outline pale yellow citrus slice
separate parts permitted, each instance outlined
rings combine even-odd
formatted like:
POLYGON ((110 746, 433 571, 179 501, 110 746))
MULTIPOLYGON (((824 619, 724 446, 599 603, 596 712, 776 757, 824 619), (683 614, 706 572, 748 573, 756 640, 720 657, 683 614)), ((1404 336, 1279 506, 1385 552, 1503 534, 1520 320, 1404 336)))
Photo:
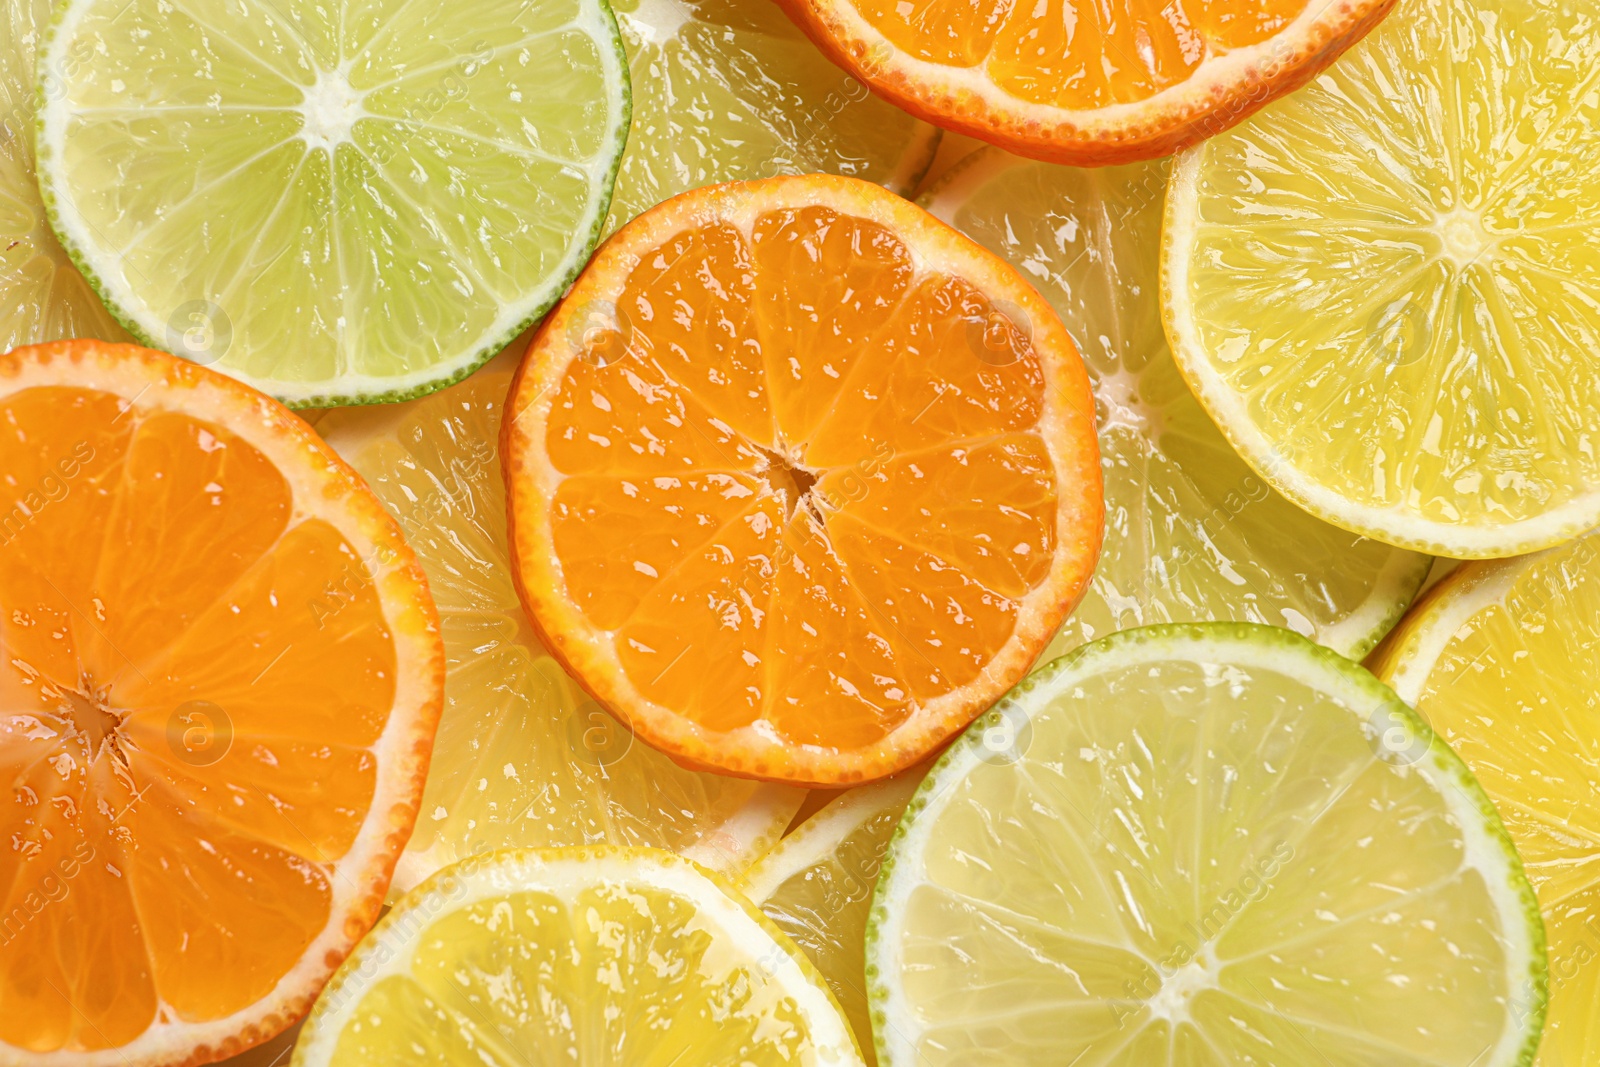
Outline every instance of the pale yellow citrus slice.
POLYGON ((514 364, 500 359, 458 386, 407 404, 327 412, 317 423, 318 431, 360 472, 403 528, 427 573, 440 612, 447 662, 444 709, 418 824, 395 876, 402 892, 440 868, 477 852, 514 846, 545 847, 602 843, 659 847, 688 853, 706 865, 734 874, 778 839, 803 798, 802 790, 686 770, 633 736, 569 677, 541 644, 518 603, 507 559, 504 484, 497 450, 502 411, 514 364))

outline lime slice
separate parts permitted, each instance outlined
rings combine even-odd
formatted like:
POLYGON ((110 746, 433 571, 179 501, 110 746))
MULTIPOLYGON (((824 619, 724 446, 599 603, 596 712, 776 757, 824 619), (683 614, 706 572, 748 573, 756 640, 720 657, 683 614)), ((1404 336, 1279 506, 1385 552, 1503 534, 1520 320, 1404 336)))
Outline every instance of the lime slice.
POLYGON ((614 5, 631 66, 634 114, 607 227, 612 231, 646 209, 678 193, 714 183, 787 174, 835 173, 876 182, 908 195, 930 166, 939 142, 939 131, 880 99, 821 54, 770 0, 619 0, 614 5))
MULTIPOLYGON (((803 790, 686 770, 636 738, 584 693, 545 650, 519 605, 507 561, 504 485, 498 457, 499 421, 515 363, 500 359, 456 387, 404 405, 330 411, 317 422, 317 429, 364 477, 399 522, 425 570, 441 618, 447 663, 445 702, 416 829, 396 869, 396 892, 405 891, 442 867, 478 852, 514 846, 544 847, 600 843, 658 847, 684 852, 708 866, 734 874, 778 840, 804 797, 803 790)), ((336 613, 343 601, 332 589, 318 611, 336 613)))
POLYGON ((844 1021, 816 971, 792 943, 731 887, 677 856, 651 849, 510 850, 469 860, 437 875, 404 898, 335 974, 306 1021, 293 1061, 294 1067, 431 1067, 443 1063, 497 1067, 568 1064, 586 1067, 849 1067, 862 1063, 844 1021))
POLYGON ((1310 516, 1273 491, 1233 451, 1179 375, 1160 327, 1158 261, 1167 161, 1086 171, 1026 160, 989 147, 967 158, 923 199, 929 210, 1018 267, 1053 305, 1081 350, 1094 384, 1109 530, 1091 589, 1057 635, 1042 662, 1113 631, 1154 623, 1237 619, 1286 627, 1355 659, 1366 653, 1398 619, 1426 577, 1430 559, 1341 530, 1310 516))
POLYGON ((1465 767, 1390 690, 1350 662, 1285 630, 1235 623, 1153 626, 1113 635, 1064 657, 1022 684, 948 750, 914 796, 890 847, 869 920, 867 962, 879 1061, 894 1067, 970 1064, 1227 1067, 1235 1064, 1418 1067, 1506 1067, 1531 1061, 1543 1015, 1546 949, 1537 904, 1494 808, 1465 767), (1390 748, 1396 734, 1424 743, 1390 748))
POLYGON ((0 309, 0 353, 25 344, 77 337, 117 341, 129 339, 75 268, 49 227, 34 171, 33 142, 36 55, 40 38, 49 21, 51 0, 0 0, 0 309))
POLYGON ((70 0, 60 5, 41 59, 44 104, 39 116, 39 173, 51 222, 73 258, 128 328, 147 342, 228 372, 296 406, 395 400, 422 394, 467 375, 543 314, 585 262, 604 219, 628 124, 628 79, 615 22, 603 0, 458 4, 426 0, 260 6, 213 0, 70 0))
POLYGON ((1455 557, 1501 557, 1555 544, 1600 522, 1600 377, 1600 268, 1592 236, 1600 222, 1600 24, 1591 5, 1544 0, 1402 0, 1393 15, 1306 88, 1178 157, 1168 199, 1163 260, 1165 315, 1178 363, 1209 411, 1252 466, 1288 497, 1337 525, 1395 544, 1455 557))
POLYGON ((1499 809, 1522 858, 1542 908, 1549 944, 1551 997, 1538 1062, 1543 1067, 1575 1067, 1600 1062, 1600 697, 1596 694, 1593 669, 1600 636, 1600 537, 1594 535, 1527 558, 1467 564, 1435 587, 1372 657, 1374 671, 1417 709, 1466 762, 1499 809))
POLYGON ((884 854, 900 817, 923 776, 920 768, 876 784, 850 790, 825 806, 754 863, 741 879, 741 888, 779 928, 797 944, 816 965, 846 1015, 869 1064, 875 1064, 864 965, 864 936, 873 893, 884 854))

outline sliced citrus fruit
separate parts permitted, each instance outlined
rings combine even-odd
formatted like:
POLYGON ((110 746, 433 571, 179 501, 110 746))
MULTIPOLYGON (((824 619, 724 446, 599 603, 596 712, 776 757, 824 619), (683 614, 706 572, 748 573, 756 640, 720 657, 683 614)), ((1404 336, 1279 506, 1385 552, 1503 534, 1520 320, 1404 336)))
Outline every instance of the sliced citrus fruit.
POLYGON ((825 806, 751 866, 739 885, 774 923, 802 949, 822 974, 852 1027, 869 1066, 875 1063, 864 966, 865 928, 882 859, 895 828, 922 775, 914 769, 891 779, 849 790, 825 806))
POLYGON ((404 1067, 456 1062, 508 1067, 521 1064, 581 1064, 587 1067, 658 1067, 723 1064, 745 1067, 844 1067, 861 1063, 848 1026, 814 968, 776 927, 725 882, 672 853, 650 849, 599 847, 503 851, 465 860, 422 884, 396 906, 331 981, 305 1025, 293 1062, 296 1067, 404 1067))
POLYGON ((1496 804, 1521 855, 1543 911, 1550 955, 1550 999, 1538 1063, 1544 1067, 1575 1067, 1600 1061, 1600 725, 1593 667, 1600 638, 1600 537, 1593 534, 1565 546, 1521 559, 1466 564, 1433 589, 1373 656, 1372 669, 1425 717, 1434 731, 1456 749, 1496 804))
POLYGON ((909 194, 930 166, 939 143, 939 130, 880 100, 821 55, 770 0, 620 0, 614 6, 630 62, 633 103, 632 122, 606 229, 614 230, 640 212, 680 192, 717 182, 804 173, 839 173, 880 183, 898 193, 909 194))
POLYGON ((1054 313, 1007 265, 902 199, 860 179, 810 175, 722 185, 685 194, 644 214, 608 241, 534 339, 508 401, 504 453, 511 496, 512 564, 522 598, 550 648, 589 690, 649 742, 690 763, 744 776, 826 786, 880 778, 917 762, 959 730, 1025 672, 1086 585, 1098 547, 1102 513, 1091 401, 1081 361, 1054 313))
POLYGON ((587 259, 603 222, 628 125, 628 76, 614 18, 603 0, 493 1, 464 7, 442 0, 256 6, 204 0, 175 7, 164 0, 70 0, 59 5, 40 63, 50 81, 39 116, 39 174, 51 223, 81 269, 127 327, 147 342, 213 366, 298 406, 403 399, 449 384, 483 363, 552 305, 587 259))
POLYGON ((1589 10, 1548 0, 1407 0, 1394 17, 1310 87, 1177 160, 1168 201, 1163 255, 1165 315, 1178 363, 1205 406, 1251 465, 1288 497, 1335 524, 1398 545, 1459 557, 1500 557, 1554 544, 1600 522, 1600 378, 1590 360, 1600 340, 1600 276, 1594 268, 1592 233, 1600 218, 1600 98, 1594 90, 1600 26, 1589 10))
POLYGON ((1104 0, 1054 0, 1048 3, 954 3, 938 0, 780 0, 784 7, 831 58, 886 98, 929 121, 1031 157, 1076 165, 1121 163, 1164 156, 1238 122, 1268 101, 1301 86, 1383 18, 1395 0, 1104 0))
POLYGON ((1430 557, 1389 546, 1324 523, 1278 495, 1239 458, 1185 385, 1160 328, 1159 281, 1160 224, 1169 163, 1158 161, 1100 170, 1082 170, 1025 160, 991 147, 969 157, 923 199, 929 210, 1013 264, 1032 280, 1060 315, 1082 352, 1094 387, 1109 530, 1091 589, 1041 658, 1048 659, 1113 631, 1152 623, 1233 620, 1282 625, 1354 659, 1364 655, 1401 616, 1427 575, 1430 557))
POLYGON ((968 1064, 1226 1067, 1237 1064, 1421 1067, 1505 1067, 1529 1063, 1540 1034, 1546 952, 1538 909, 1516 853, 1489 799, 1448 746, 1388 747, 1393 735, 1429 736, 1415 713, 1360 667, 1288 631, 1242 623, 1168 624, 1122 632, 1069 654, 1023 683, 946 752, 910 803, 885 860, 868 926, 867 969, 880 1063, 898 1067, 968 1064))
POLYGON ((33 138, 37 49, 50 17, 51 0, 5 0, 0 3, 0 309, 0 353, 25 344, 75 337, 121 340, 127 337, 70 261, 49 226, 34 171, 33 138))
POLYGON ((444 659, 424 576, 396 526, 359 479, 293 413, 236 381, 171 356, 139 347, 75 341, 19 349, 0 359, 0 470, 5 470, 5 509, 0 522, 0 770, 12 784, 0 863, 5 937, 0 937, 0 1061, 136 1066, 207 1062, 273 1036, 306 1009, 332 970, 377 917, 395 862, 415 820, 441 700, 444 659))
POLYGON ((601 843, 652 846, 687 852, 707 865, 735 874, 778 839, 805 796, 802 790, 686 770, 632 736, 573 682, 539 642, 517 601, 507 558, 504 484, 498 454, 498 431, 514 364, 499 359, 461 384, 408 404, 329 411, 316 425, 319 431, 362 476, 399 522, 427 574, 440 613, 447 664, 444 707, 416 830, 396 872, 395 887, 404 892, 441 867, 479 851, 515 846, 544 847, 601 843))

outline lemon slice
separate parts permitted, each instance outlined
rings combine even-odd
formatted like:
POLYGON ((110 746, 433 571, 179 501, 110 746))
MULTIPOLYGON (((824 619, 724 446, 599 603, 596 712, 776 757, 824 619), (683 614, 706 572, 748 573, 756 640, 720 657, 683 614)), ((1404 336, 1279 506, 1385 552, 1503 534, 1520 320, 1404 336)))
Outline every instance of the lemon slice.
POLYGON ((1166 322, 1178 363, 1211 414, 1252 466, 1288 497, 1335 524, 1398 545, 1461 558, 1504 556, 1552 545, 1600 522, 1600 369, 1600 279, 1592 236, 1600 218, 1600 26, 1591 7, 1548 0, 1402 0, 1393 15, 1306 88, 1178 157, 1168 200, 1163 260, 1166 322))
MULTIPOLYGON (((1284 626, 1354 659, 1366 653, 1400 616, 1428 574, 1429 558, 1343 531, 1303 512, 1270 488, 1234 453, 1179 375, 1160 327, 1158 260, 1167 161, 1086 171, 1027 160, 988 147, 967 158, 924 198, 926 208, 1018 267, 1052 304, 1076 341, 1093 381, 1104 479, 1108 532, 1091 589, 1041 657, 1042 662, 1116 630, 1153 623, 1234 620, 1284 626)), ((970 331, 979 357, 1004 358, 984 348, 981 322, 970 331)))
POLYGON ((864 936, 874 888, 885 851, 901 815, 923 776, 918 769, 875 784, 847 791, 817 812, 751 866, 739 884, 752 901, 805 952, 821 973, 845 1013, 869 1064, 875 1064, 864 965, 864 936))
POLYGON ((867 968, 880 1063, 895 1067, 995 1064, 1221 1067, 1240 1064, 1418 1067, 1507 1067, 1531 1060, 1542 1020, 1546 951, 1537 906, 1513 847, 1486 795, 1447 745, 1388 748, 1393 734, 1427 738, 1427 727, 1393 693, 1356 665, 1287 631, 1239 623, 1158 626, 1122 632, 1071 653, 1026 681, 950 749, 926 778, 901 821, 880 877, 868 929, 867 968), (989 743, 997 731, 1015 735, 1007 748, 989 743))
MULTIPOLYGON (((316 428, 362 475, 400 523, 426 572, 441 618, 447 664, 445 703, 416 829, 395 873, 396 890, 403 892, 446 865, 475 853, 512 846, 545 847, 600 843, 658 847, 685 852, 707 866, 734 874, 778 840, 805 795, 798 789, 685 770, 635 737, 585 694, 551 657, 529 626, 517 600, 507 561, 505 499, 497 446, 501 412, 515 363, 500 359, 458 386, 405 405, 329 411, 316 428)), ((335 614, 342 604, 338 590, 330 590, 317 612, 335 614)))
POLYGON ((1372 667, 1454 747, 1495 802, 1520 853, 1541 905, 1549 943, 1551 997, 1538 1062, 1543 1067, 1573 1067, 1600 1062, 1600 697, 1596 696, 1593 667, 1600 642, 1600 534, 1526 558, 1467 564, 1436 586, 1374 654, 1372 667))
POLYGON ((669 196, 708 184, 786 174, 827 173, 848 175, 883 184, 897 193, 908 194, 929 168, 939 143, 940 131, 875 96, 822 55, 770 0, 618 0, 614 7, 629 58, 633 91, 633 119, 607 226, 609 232, 669 196))
POLYGON ((449 384, 483 363, 552 305, 588 257, 604 219, 628 124, 628 76, 614 18, 603 0, 456 4, 438 0, 259 5, 210 0, 70 0, 59 5, 39 64, 45 83, 38 123, 39 176, 51 223, 75 261, 126 326, 147 342, 225 371, 295 406, 398 400, 449 384))
POLYGON ((731 887, 679 857, 652 849, 507 850, 466 861, 425 882, 398 904, 330 982, 304 1026, 293 1061, 295 1067, 462 1064, 508 1067, 565 1064, 599 1067, 697 1067, 716 1063, 749 1067, 844 1067, 861 1064, 848 1028, 816 971, 788 939, 731 887))
POLYGON ((33 138, 37 47, 50 18, 51 0, 0 0, 0 309, 0 353, 27 344, 77 337, 120 341, 129 339, 70 261, 49 227, 34 171, 33 138))

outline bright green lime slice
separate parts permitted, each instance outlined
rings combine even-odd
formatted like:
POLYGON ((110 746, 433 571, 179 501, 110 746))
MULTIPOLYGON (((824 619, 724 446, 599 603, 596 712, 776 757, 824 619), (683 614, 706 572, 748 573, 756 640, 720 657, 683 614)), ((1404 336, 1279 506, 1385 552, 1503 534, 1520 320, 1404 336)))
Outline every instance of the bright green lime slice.
POLYGON ((1052 643, 1043 660, 1117 630, 1155 623, 1233 620, 1283 626, 1355 659, 1367 652, 1399 618, 1427 576, 1430 558, 1351 534, 1305 513, 1274 491, 1239 458, 1189 390, 1175 365, 1161 327, 1159 278, 1160 231, 1168 162, 1162 161, 1087 171, 1026 160, 988 147, 965 160, 923 200, 931 211, 1015 265, 1055 307, 1083 353, 1094 386, 1105 484, 1107 534, 1092 588, 1052 643))
POLYGON ((220 0, 69 0, 59 6, 40 60, 43 105, 38 120, 40 180, 54 229, 106 302, 146 342, 210 364, 298 406, 394 400, 429 392, 472 371, 548 308, 585 262, 604 219, 628 124, 629 88, 620 38, 604 0, 502 0, 465 4, 434 0, 341 0, 244 4, 220 0))
POLYGON ((889 1067, 1092 1065, 1099 1067, 1508 1067, 1531 1062, 1543 1022, 1546 984, 1545 941, 1536 901, 1496 811, 1461 760, 1391 691, 1354 664, 1285 630, 1238 623, 1157 626, 1119 633, 1069 654, 1024 682, 958 740, 919 787, 890 846, 868 925, 868 976, 879 1061, 889 1067))
POLYGON ((881 183, 897 193, 908 194, 931 165, 940 132, 876 97, 820 53, 771 0, 618 0, 615 7, 630 61, 634 96, 633 122, 607 229, 615 229, 642 211, 678 193, 713 183, 795 173, 836 173, 881 183))
POLYGON ((21 345, 74 337, 126 340, 126 336, 70 261, 49 227, 34 172, 33 143, 36 56, 39 40, 49 21, 51 0, 0 0, 0 353, 21 345))

